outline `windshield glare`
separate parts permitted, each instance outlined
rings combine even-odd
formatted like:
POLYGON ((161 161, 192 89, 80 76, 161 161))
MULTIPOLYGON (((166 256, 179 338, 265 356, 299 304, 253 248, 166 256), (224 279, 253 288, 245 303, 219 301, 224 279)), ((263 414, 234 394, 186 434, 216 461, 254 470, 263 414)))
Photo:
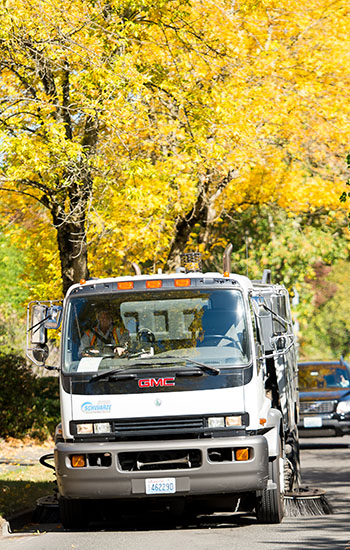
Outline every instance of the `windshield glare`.
POLYGON ((138 357, 149 367, 169 366, 169 360, 174 359, 174 364, 185 363, 187 358, 209 365, 228 366, 243 365, 249 363, 250 353, 248 344, 246 315, 241 292, 232 290, 182 290, 173 291, 126 293, 114 293, 72 298, 69 303, 64 334, 63 353, 64 363, 63 367, 66 372, 97 372, 132 365, 138 357))
POLYGON ((339 364, 335 365, 324 363, 318 363, 320 364, 300 365, 299 368, 299 382, 300 390, 305 391, 312 391, 316 390, 318 391, 345 388, 349 388, 350 384, 349 373, 345 366, 339 364))

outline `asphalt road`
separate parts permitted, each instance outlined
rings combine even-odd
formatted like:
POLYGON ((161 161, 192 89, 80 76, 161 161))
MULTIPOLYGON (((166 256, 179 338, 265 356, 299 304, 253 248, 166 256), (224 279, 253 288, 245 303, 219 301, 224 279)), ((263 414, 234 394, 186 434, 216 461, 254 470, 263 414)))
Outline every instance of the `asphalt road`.
POLYGON ((329 501, 334 509, 334 514, 330 515, 286 517, 280 525, 258 525, 254 517, 243 514, 219 514, 199 518, 196 524, 184 525, 164 524, 164 517, 158 514, 144 515, 142 519, 133 517, 110 523, 92 525, 87 532, 66 532, 58 522, 44 524, 24 525, 16 533, 0 538, 0 550, 18 549, 29 550, 49 550, 73 549, 96 550, 102 548, 130 550, 188 550, 271 550, 350 550, 350 435, 345 438, 303 439, 301 456, 302 476, 303 484, 325 490, 329 501))

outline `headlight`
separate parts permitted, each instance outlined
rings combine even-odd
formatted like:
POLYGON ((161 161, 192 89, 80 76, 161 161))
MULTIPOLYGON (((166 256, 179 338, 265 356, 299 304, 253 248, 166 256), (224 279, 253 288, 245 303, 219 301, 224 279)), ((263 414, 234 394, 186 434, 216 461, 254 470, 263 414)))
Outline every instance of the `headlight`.
POLYGON ((211 428, 220 428, 236 426, 242 426, 242 419, 241 415, 235 415, 237 416, 208 417, 208 427, 211 428))
POLYGON ((84 423, 82 424, 77 424, 76 429, 77 427, 77 434, 81 435, 84 434, 92 434, 93 432, 93 424, 91 423, 84 423))
POLYGON ((91 434, 95 433, 96 434, 102 434, 111 433, 111 424, 108 422, 103 422, 99 423, 81 423, 76 425, 77 434, 80 435, 91 434))
POLYGON ((225 427, 225 422, 224 417, 209 417, 208 420, 208 427, 210 428, 214 428, 225 427))
POLYGON ((109 422, 105 422, 103 423, 95 423, 94 426, 94 433, 100 434, 107 433, 111 433, 111 426, 109 422))
POLYGON ((346 400, 340 401, 339 402, 337 406, 336 411, 338 414, 345 414, 350 413, 350 399, 346 400))
POLYGON ((226 424, 227 428, 229 426, 242 426, 242 418, 239 414, 239 416, 229 416, 225 417, 226 424))

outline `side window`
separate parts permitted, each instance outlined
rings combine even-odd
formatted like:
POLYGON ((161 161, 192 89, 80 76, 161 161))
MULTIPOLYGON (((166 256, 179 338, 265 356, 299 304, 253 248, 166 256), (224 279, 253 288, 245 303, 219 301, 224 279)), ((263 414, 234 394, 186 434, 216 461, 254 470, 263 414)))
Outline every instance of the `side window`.
MULTIPOLYGON (((252 301, 255 297, 251 297, 249 304, 250 314, 252 322, 255 346, 257 357, 258 360, 263 354, 263 349, 262 340, 259 328, 259 322, 256 316, 255 311, 257 302, 253 303, 252 301)), ((259 374, 262 367, 262 363, 259 359, 257 362, 257 373, 259 374)))
POLYGON ((252 323, 253 328, 254 338, 257 342, 261 343, 261 339, 260 337, 259 330, 255 314, 253 305, 251 301, 249 303, 250 312, 252 323))

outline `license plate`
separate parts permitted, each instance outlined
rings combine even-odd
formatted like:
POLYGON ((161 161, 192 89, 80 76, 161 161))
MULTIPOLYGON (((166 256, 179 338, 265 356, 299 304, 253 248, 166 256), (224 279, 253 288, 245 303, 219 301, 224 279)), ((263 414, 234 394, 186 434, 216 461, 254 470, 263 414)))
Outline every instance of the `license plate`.
POLYGON ((305 428, 314 427, 322 427, 322 417, 305 417, 303 422, 305 428))
POLYGON ((149 478, 145 480, 146 484, 146 494, 171 494, 176 492, 176 482, 175 478, 165 478, 149 479, 149 478))

